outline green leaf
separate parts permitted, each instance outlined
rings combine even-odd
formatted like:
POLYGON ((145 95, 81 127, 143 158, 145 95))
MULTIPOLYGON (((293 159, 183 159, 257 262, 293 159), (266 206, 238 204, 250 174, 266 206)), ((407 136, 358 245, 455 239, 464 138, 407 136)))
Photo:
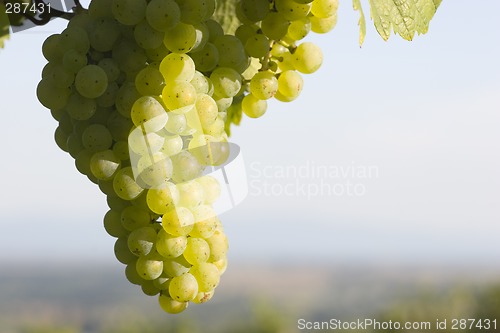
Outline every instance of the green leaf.
POLYGON ((442 0, 369 0, 371 17, 373 21, 377 31, 384 40, 388 40, 393 31, 405 39, 411 41, 416 33, 423 34, 428 31, 429 24, 437 9, 442 0))
POLYGON ((363 43, 366 35, 366 20, 362 8, 360 0, 353 0, 353 9, 359 11, 360 15, 360 17, 358 23, 359 28, 360 27, 359 39, 359 43, 360 47, 363 43))
POLYGON ((4 48, 4 43, 8 38, 9 40, 9 30, 10 26, 9 19, 6 13, 5 7, 3 3, 0 3, 0 48, 4 48))

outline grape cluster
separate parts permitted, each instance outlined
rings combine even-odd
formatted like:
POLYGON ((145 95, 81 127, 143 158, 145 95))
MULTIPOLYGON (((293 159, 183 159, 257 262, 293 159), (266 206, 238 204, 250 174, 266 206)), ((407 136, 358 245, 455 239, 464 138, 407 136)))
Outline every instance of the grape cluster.
POLYGON ((219 182, 208 174, 213 167, 223 165, 229 158, 228 132, 230 123, 238 123, 242 112, 255 119, 266 112, 268 99, 273 98, 286 102, 296 99, 302 89, 303 81, 300 73, 314 73, 322 63, 322 52, 312 43, 297 43, 311 30, 322 34, 333 28, 336 21, 337 0, 239 0, 236 12, 241 24, 233 34, 228 34, 215 18, 216 0, 93 0, 87 10, 80 8, 62 33, 49 36, 42 46, 43 55, 48 61, 37 89, 38 98, 59 123, 54 135, 57 145, 75 159, 76 168, 98 186, 105 195, 110 209, 104 217, 104 227, 111 236, 116 237, 115 257, 126 266, 125 275, 131 283, 140 285, 146 295, 159 295, 160 306, 168 313, 180 313, 190 302, 203 303, 211 298, 227 265, 228 239, 213 207, 223 191, 219 182))
MULTIPOLYGON (((257 118, 263 115, 267 109, 267 100, 273 97, 281 102, 290 102, 298 97, 303 87, 303 80, 301 74, 312 74, 321 66, 323 59, 321 48, 310 42, 298 43, 312 31, 318 33, 326 33, 333 29, 336 24, 337 16, 338 0, 239 0, 236 9, 237 17, 242 24, 236 29, 235 34, 244 46, 245 52, 257 63, 256 67, 259 71, 254 71, 249 75, 245 75, 248 79, 245 86, 246 93, 242 94, 235 105, 234 114, 240 108, 248 117, 257 118)), ((232 122, 240 123, 237 116, 232 122)))
POLYGON ((196 69, 196 52, 201 52, 208 42, 209 25, 222 35, 222 28, 214 21, 207 21, 215 7, 215 1, 181 7, 175 1, 93 0, 88 9, 73 17, 65 30, 48 38, 41 49, 48 61, 37 89, 38 98, 59 123, 55 133, 56 144, 74 158, 77 169, 95 183, 106 196, 110 209, 104 217, 104 227, 110 235, 116 237, 115 254, 118 260, 126 265, 125 274, 129 281, 140 286, 146 295, 159 295, 160 306, 167 312, 176 313, 183 311, 190 301, 201 303, 208 301, 226 268, 228 241, 213 207, 222 189, 216 179, 203 173, 211 167, 223 164, 230 153, 224 126, 224 113, 241 87, 241 76, 234 68, 217 66, 208 76, 196 69))

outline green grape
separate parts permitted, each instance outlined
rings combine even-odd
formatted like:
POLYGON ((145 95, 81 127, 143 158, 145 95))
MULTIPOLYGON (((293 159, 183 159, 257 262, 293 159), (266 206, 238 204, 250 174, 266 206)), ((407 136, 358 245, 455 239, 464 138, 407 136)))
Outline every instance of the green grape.
POLYGON ((165 126, 165 129, 170 133, 174 134, 178 134, 182 133, 186 130, 187 126, 187 122, 186 117, 184 114, 169 113, 169 117, 167 122, 165 126))
POLYGON ((338 0, 314 0, 312 3, 311 12, 315 17, 320 18, 325 18, 330 17, 336 14, 338 7, 338 0))
POLYGON ((137 197, 142 193, 144 189, 140 187, 134 179, 133 173, 131 167, 126 167, 119 170, 115 176, 113 180, 113 186, 117 195, 124 200, 131 200, 137 197))
POLYGON ((160 135, 152 132, 148 133, 144 133, 140 128, 136 128, 129 134, 128 142, 130 150, 140 155, 146 155, 153 154, 159 151, 163 146, 164 142, 164 138, 160 135))
POLYGON ((149 24, 147 20, 144 20, 134 27, 134 37, 136 42, 141 48, 146 49, 154 49, 159 47, 163 42, 164 33, 156 30, 149 24))
POLYGON ((189 271, 195 278, 198 284, 198 288, 199 292, 209 292, 215 289, 218 285, 220 281, 220 274, 218 268, 213 264, 204 262, 193 266, 189 271))
POLYGON ((195 298, 191 301, 197 304, 202 304, 208 301, 213 297, 214 293, 213 289, 212 291, 206 292, 199 292, 195 298))
POLYGON ((173 277, 169 285, 169 292, 172 298, 180 302, 186 302, 191 300, 195 298, 198 293, 198 284, 196 279, 191 273, 186 273, 180 276, 173 277))
POLYGON ((174 209, 170 210, 163 215, 162 220, 162 225, 164 230, 168 233, 175 236, 184 236, 188 234, 192 230, 194 221, 194 217, 190 210, 184 207, 175 207, 174 209))
POLYGON ((227 236, 222 231, 217 229, 212 236, 206 239, 206 241, 210 249, 210 259, 209 257, 210 262, 214 262, 222 260, 226 257, 227 251, 229 249, 229 245, 227 240, 227 236))
POLYGON ((113 15, 117 21, 125 25, 136 25, 144 19, 147 4, 146 0, 112 0, 112 11, 113 15))
POLYGON ((129 206, 124 208, 120 216, 120 220, 123 227, 125 229, 128 231, 132 231, 143 227, 147 227, 151 222, 151 218, 150 214, 146 211, 138 207, 134 206, 129 206))
POLYGON ((161 308, 166 312, 172 314, 176 314, 180 313, 185 310, 188 306, 189 302, 180 302, 173 299, 169 296, 161 293, 159 297, 159 303, 161 308))
POLYGON ((168 109, 172 111, 180 113, 184 113, 190 110, 194 105, 196 101, 197 94, 195 89, 189 82, 179 81, 167 82, 162 93, 162 97, 165 104, 168 109))
POLYGON ((173 184, 168 182, 160 188, 153 188, 148 190, 146 199, 148 207, 155 213, 162 215, 175 208, 179 200, 179 195, 177 187, 173 184))
POLYGON ((71 49, 65 52, 62 60, 62 64, 65 70, 66 70, 73 73, 77 73, 81 68, 87 65, 87 58, 85 54, 81 53, 74 49, 71 49))
POLYGON ((288 48, 283 45, 279 43, 274 43, 271 49, 271 55, 276 58, 279 58, 284 56, 284 54, 289 53, 289 52, 288 48))
POLYGON ((111 134, 114 141, 127 141, 129 136, 130 130, 133 126, 133 124, 131 120, 124 117, 117 111, 113 111, 108 118, 106 126, 111 134))
MULTIPOLYGON (((112 0, 103 0, 99 1, 91 1, 88 8, 88 12, 89 16, 95 19, 110 17, 113 15, 112 12, 111 6, 112 4, 112 0)), ((75 18, 74 18, 69 22, 71 23, 75 18)))
POLYGON ((215 203, 220 196, 221 192, 221 190, 219 182, 214 178, 210 176, 204 176, 197 179, 195 180, 198 182, 203 186, 205 195, 204 198, 204 204, 209 205, 215 203))
POLYGON ((116 96, 119 90, 118 84, 116 82, 112 82, 110 83, 109 83, 107 88, 103 95, 102 95, 96 99, 97 105, 101 107, 108 108, 113 107, 115 104, 116 96))
POLYGON ((241 42, 244 46, 248 39, 254 36, 259 28, 259 27, 255 25, 241 24, 236 30, 234 34, 241 42))
POLYGON ((136 267, 137 257, 135 260, 127 264, 126 268, 125 269, 125 275, 128 281, 133 284, 137 285, 141 285, 143 283, 144 279, 141 278, 137 271, 136 267))
POLYGON ((300 40, 307 36, 311 29, 311 22, 309 18, 305 17, 298 20, 293 21, 289 26, 287 36, 294 40, 295 41, 300 40))
POLYGON ((52 80, 56 87, 63 88, 68 88, 72 86, 74 82, 75 76, 76 75, 72 72, 67 70, 62 66, 58 65, 52 67, 50 72, 46 73, 46 77, 52 80))
POLYGON ((219 54, 224 56, 219 56, 219 67, 227 67, 231 68, 235 70, 239 73, 242 73, 249 65, 249 60, 245 52, 244 47, 242 43, 237 37, 230 35, 224 35, 219 37, 214 41, 214 45, 217 47, 219 54))
POLYGON ((97 107, 95 100, 91 99, 82 96, 77 92, 72 93, 67 101, 66 110, 71 117, 76 120, 84 120, 89 119, 96 113, 97 107))
POLYGON ((294 65, 298 71, 305 74, 309 74, 313 73, 318 70, 322 63, 323 57, 321 49, 316 45, 310 42, 304 42, 298 46, 292 56, 293 56, 292 60, 294 65))
POLYGON ((145 280, 153 280, 157 278, 162 274, 163 270, 163 262, 159 256, 151 255, 145 256, 141 256, 137 259, 136 264, 136 268, 138 275, 145 280))
POLYGON ((120 70, 117 63, 111 58, 103 58, 98 62, 98 66, 102 68, 105 72, 108 78, 108 82, 112 82, 117 80, 120 74, 120 70))
POLYGON ((278 92, 287 97, 294 98, 298 97, 303 87, 303 79, 301 75, 297 72, 293 70, 288 70, 290 71, 285 71, 281 73, 278 79, 278 92))
POLYGON ((116 157, 122 161, 126 161, 130 159, 128 143, 125 141, 117 141, 119 142, 115 142, 112 149, 116 157))
POLYGON ((204 197, 203 186, 199 183, 193 180, 183 183, 177 184, 177 189, 178 187, 180 197, 179 204, 184 207, 191 208, 201 205, 204 201, 204 197))
POLYGON ((170 52, 165 46, 163 43, 158 48, 145 50, 149 62, 161 62, 170 52))
POLYGON ((163 76, 166 82, 181 81, 189 81, 193 79, 195 72, 195 64, 193 60, 189 55, 177 53, 170 53, 161 61, 159 69, 163 76))
POLYGON ((102 180, 107 180, 111 179, 116 172, 121 166, 121 161, 115 155, 112 150, 106 150, 104 151, 98 152, 93 155, 90 161, 90 168, 92 173, 97 179, 102 180))
POLYGON ((270 49, 270 41, 265 35, 261 34, 255 34, 247 40, 245 44, 245 49, 248 54, 249 55, 256 58, 261 58, 265 56, 269 53, 270 49))
POLYGON ((139 256, 146 256, 152 252, 157 239, 157 234, 154 228, 150 226, 142 227, 134 230, 129 234, 127 242, 129 249, 134 255, 139 256))
POLYGON ((250 82, 250 90, 251 94, 255 96, 258 99, 265 100, 273 97, 278 89, 278 81, 274 73, 270 71, 262 71, 253 76, 250 82))
POLYGON ((201 22, 194 25, 196 32, 196 42, 194 46, 191 50, 190 52, 198 52, 202 50, 205 46, 209 40, 209 30, 207 26, 202 22, 201 22))
POLYGON ((299 3, 294 0, 275 0, 276 10, 287 20, 292 21, 299 20, 303 18, 308 17, 307 16, 311 10, 311 4, 308 3, 304 4, 299 3))
POLYGON ((227 268, 227 263, 228 265, 227 259, 228 258, 224 257, 223 258, 217 261, 214 261, 213 264, 218 268, 220 275, 223 275, 227 268))
POLYGON ((128 82, 122 85, 117 93, 116 98, 115 105, 116 103, 116 108, 120 114, 124 117, 129 118, 131 117, 130 113, 133 105, 140 96, 140 94, 137 90, 135 84, 128 82))
POLYGON ((217 1, 215 0, 205 0, 206 4, 207 2, 206 8, 207 8, 203 21, 205 21, 209 19, 214 15, 217 4, 217 1))
POLYGON ((111 195, 115 195, 112 183, 112 180, 99 180, 98 186, 102 193, 103 193, 107 196, 111 195))
POLYGON ((212 19, 209 19, 205 21, 205 25, 206 25, 209 31, 209 42, 213 43, 217 38, 224 35, 224 31, 221 25, 216 21, 212 19))
POLYGON ((195 46, 197 41, 197 37, 196 30, 194 26, 182 23, 178 23, 175 27, 171 28, 165 35, 163 41, 164 45, 172 52, 177 53, 186 53, 192 50, 195 46))
POLYGON ((46 60, 50 62, 60 62, 62 59, 64 53, 63 52, 59 46, 60 36, 60 34, 52 34, 43 42, 42 47, 42 53, 46 60))
MULTIPOLYGON (((109 208, 113 210, 119 211, 123 211, 124 209, 130 205, 129 201, 124 200, 118 197, 114 191, 114 188, 112 188, 113 193, 107 195, 107 203, 109 208)), ((111 186, 113 186, 113 181, 111 181, 111 186)))
POLYGON ((171 178, 172 172, 172 163, 169 157, 160 152, 158 152, 151 155, 145 155, 140 158, 137 164, 137 167, 140 178, 148 187, 155 187, 159 186, 164 183, 171 178))
POLYGON ((96 152, 106 150, 110 148, 112 144, 112 137, 108 129, 104 125, 98 124, 92 124, 85 129, 82 136, 82 140, 83 146, 87 149, 92 152, 96 152))
POLYGON ((205 239, 211 237, 214 233, 216 229, 218 219, 216 214, 214 210, 211 206, 207 205, 201 205, 192 209, 193 214, 195 219, 195 224, 192 231, 191 230, 190 236, 195 237, 203 238, 205 239))
POLYGON ((271 12, 262 20, 261 25, 262 32, 271 40, 281 40, 286 34, 288 30, 289 21, 283 17, 284 16, 277 12, 271 12))
POLYGON ((52 109, 54 110, 50 110, 52 116, 55 120, 59 122, 64 115, 66 114, 66 110, 64 109, 52 109))
MULTIPOLYGON (((129 73, 133 73, 137 72, 146 66, 147 58, 145 51, 141 48, 134 41, 123 39, 113 45, 112 56, 114 60, 118 63, 120 69, 125 72, 129 73)), ((129 79, 133 82, 134 77, 129 79)))
POLYGON ((177 183, 184 182, 197 178, 202 174, 203 168, 195 157, 189 151, 183 151, 171 157, 173 165, 173 172, 172 177, 173 181, 177 183))
POLYGON ((199 94, 195 106, 199 119, 203 128, 205 128, 213 124, 217 118, 218 114, 218 109, 217 104, 214 99, 210 96, 205 94, 199 94))
POLYGON ((184 258, 192 265, 197 265, 208 260, 210 256, 210 248, 208 242, 201 238, 189 237, 186 248, 183 254, 184 258))
POLYGON ((194 52, 190 53, 191 56, 195 64, 197 69, 204 72, 208 72, 213 70, 217 65, 219 61, 219 52, 217 48, 214 44, 210 43, 206 43, 203 49, 199 50, 198 52, 194 52))
POLYGON ((207 94, 209 91, 210 83, 209 85, 208 79, 204 74, 198 71, 196 71, 194 76, 191 80, 190 82, 193 86, 198 94, 207 94))
POLYGON ((213 97, 216 102, 219 112, 224 112, 232 105, 233 101, 233 97, 226 97, 228 98, 218 96, 214 94, 214 96, 213 97))
POLYGON ((164 230, 159 230, 156 244, 156 248, 159 254, 165 258, 175 258, 181 256, 185 249, 187 245, 187 236, 175 236, 171 235, 164 230))
POLYGON ((242 0, 240 3, 242 13, 243 13, 248 20, 255 22, 262 21, 268 14, 270 10, 270 4, 268 0, 242 0))
POLYGON ((165 136, 164 139, 164 143, 160 151, 167 156, 172 156, 177 154, 182 151, 183 146, 183 142, 182 138, 178 135, 173 135, 171 136, 165 136))
POLYGON ((177 1, 178 5, 179 4, 181 12, 181 21, 187 24, 195 24, 199 23, 204 19, 207 14, 208 6, 208 1, 190 0, 177 1))
POLYGON ((114 246, 114 250, 115 256, 120 263, 127 265, 135 261, 138 258, 129 250, 127 242, 127 237, 125 236, 117 239, 114 246))
POLYGON ((51 79, 43 78, 38 84, 36 93, 39 100, 46 108, 51 109, 59 109, 63 108, 66 104, 72 89, 56 87, 51 79))
POLYGON ((178 256, 180 257, 165 260, 163 268, 164 268, 164 274, 171 278, 177 276, 179 276, 185 273, 189 272, 190 266, 192 265, 187 262, 183 256, 178 256))
POLYGON ((278 65, 281 71, 294 70, 296 69, 293 55, 289 52, 287 50, 287 52, 283 54, 278 65))
POLYGON ((55 141, 59 148, 64 151, 67 152, 68 152, 67 141, 69 134, 63 130, 60 126, 58 126, 55 131, 54 136, 55 141))
POLYGON ((245 114, 249 117, 254 118, 258 118, 265 114, 267 110, 267 102, 268 101, 259 99, 252 94, 248 94, 243 98, 242 103, 242 109, 245 114))
POLYGON ((179 23, 181 14, 180 9, 178 5, 175 1, 171 0, 151 0, 147 6, 146 11, 146 19, 151 26, 158 31, 165 32, 179 23))
POLYGON ((90 45, 89 39, 86 31, 82 27, 71 26, 62 31, 58 42, 58 46, 64 54, 67 50, 74 49, 80 52, 85 54, 89 51, 90 45))
POLYGON ((107 19, 102 19, 97 22, 96 23, 91 33, 89 34, 90 44, 92 48, 100 52, 106 52, 111 51, 113 47, 116 42, 120 37, 120 30, 117 22, 110 18, 105 18, 107 19))
POLYGON ((75 159, 75 165, 78 171, 83 174, 89 176, 87 175, 91 175, 90 164, 90 160, 93 154, 93 152, 92 152, 87 149, 83 149, 80 153, 79 152, 75 159))
POLYGON ((141 285, 141 289, 145 295, 150 296, 154 296, 159 294, 160 293, 160 289, 155 286, 154 281, 155 281, 159 278, 156 278, 156 279, 144 281, 141 285))
POLYGON ((235 70, 231 68, 223 67, 216 68, 211 74, 210 79, 214 86, 214 93, 221 97, 225 98, 232 97, 236 96, 240 90, 242 85, 242 79, 240 74, 235 70))
POLYGON ((96 98, 103 94, 106 90, 108 83, 108 79, 106 73, 102 68, 96 65, 87 65, 79 70, 76 76, 75 81, 75 86, 77 91, 83 96, 89 98, 96 98))
POLYGON ((168 293, 168 288, 170 283, 170 279, 169 277, 165 277, 165 260, 163 266, 164 267, 164 271, 160 277, 154 280, 153 281, 154 286, 161 291, 167 291, 168 293))
POLYGON ((219 116, 212 124, 204 128, 204 132, 208 135, 213 137, 216 138, 220 137, 224 132, 225 124, 224 125, 224 120, 219 116))
POLYGON ((274 98, 279 101, 284 102, 290 102, 296 99, 294 98, 296 97, 289 97, 284 95, 279 91, 275 94, 274 98))
POLYGON ((167 124, 168 118, 168 114, 160 103, 154 98, 150 96, 143 96, 136 100, 132 106, 131 113, 131 118, 135 126, 140 127, 143 131, 148 132, 156 132, 163 128, 167 124))
POLYGON ((135 79, 135 85, 140 94, 145 95, 160 95, 162 91, 165 84, 164 79, 160 71, 156 67, 150 65, 150 66, 146 67, 140 71, 137 75, 135 79))
POLYGON ((67 144, 68 152, 74 159, 84 148, 81 140, 81 136, 80 136, 73 132, 74 133, 69 134, 68 138, 67 139, 67 144))
POLYGON ((321 34, 322 34, 326 33, 330 31, 336 26, 337 20, 337 16, 335 13, 334 15, 327 17, 323 18, 319 18, 315 16, 311 16, 310 18, 311 26, 311 30, 316 33, 321 34))
POLYGON ((113 210, 109 210, 106 214, 104 218, 104 227, 107 233, 114 237, 124 237, 128 235, 128 231, 122 226, 120 218, 120 213, 117 211, 113 210))

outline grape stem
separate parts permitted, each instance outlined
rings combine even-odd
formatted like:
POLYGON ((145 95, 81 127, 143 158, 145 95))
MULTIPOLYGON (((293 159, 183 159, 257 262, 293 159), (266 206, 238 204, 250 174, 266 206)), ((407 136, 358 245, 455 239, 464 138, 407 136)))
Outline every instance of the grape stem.
POLYGON ((269 47, 269 51, 267 53, 264 57, 262 61, 262 66, 260 70, 260 71, 264 71, 268 69, 270 57, 271 57, 271 50, 275 42, 276 41, 272 40, 271 39, 269 47))
POLYGON ((76 6, 72 8, 74 12, 65 12, 49 6, 42 0, 33 0, 35 4, 37 9, 40 8, 50 8, 50 10, 37 12, 38 19, 32 16, 25 12, 22 12, 21 15, 26 19, 30 21, 37 26, 41 26, 46 24, 53 18, 57 17, 69 20, 73 17, 79 12, 83 10, 80 0, 74 0, 75 5, 76 6))

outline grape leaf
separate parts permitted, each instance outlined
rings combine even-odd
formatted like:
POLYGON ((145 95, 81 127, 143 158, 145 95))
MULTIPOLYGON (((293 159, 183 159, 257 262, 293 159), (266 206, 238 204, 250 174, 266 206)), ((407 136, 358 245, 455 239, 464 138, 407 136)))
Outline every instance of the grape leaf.
POLYGON ((4 4, 0 2, 0 48, 4 48, 4 43, 8 38, 9 40, 9 31, 10 25, 9 21, 4 4))
POLYGON ((369 0, 370 6, 370 14, 377 31, 384 40, 388 40, 392 31, 410 42, 416 33, 420 34, 424 34, 428 31, 429 23, 442 0, 369 0))
POLYGON ((366 20, 362 8, 360 0, 353 0, 353 9, 359 11, 360 15, 359 19, 358 24, 360 28, 359 38, 359 42, 360 46, 363 44, 366 34, 366 20))
POLYGON ((217 3, 216 9, 212 19, 216 20, 221 25, 223 29, 226 34, 234 34, 234 33, 241 23, 237 17, 236 12, 236 7, 237 1, 231 0, 218 0, 217 3))

